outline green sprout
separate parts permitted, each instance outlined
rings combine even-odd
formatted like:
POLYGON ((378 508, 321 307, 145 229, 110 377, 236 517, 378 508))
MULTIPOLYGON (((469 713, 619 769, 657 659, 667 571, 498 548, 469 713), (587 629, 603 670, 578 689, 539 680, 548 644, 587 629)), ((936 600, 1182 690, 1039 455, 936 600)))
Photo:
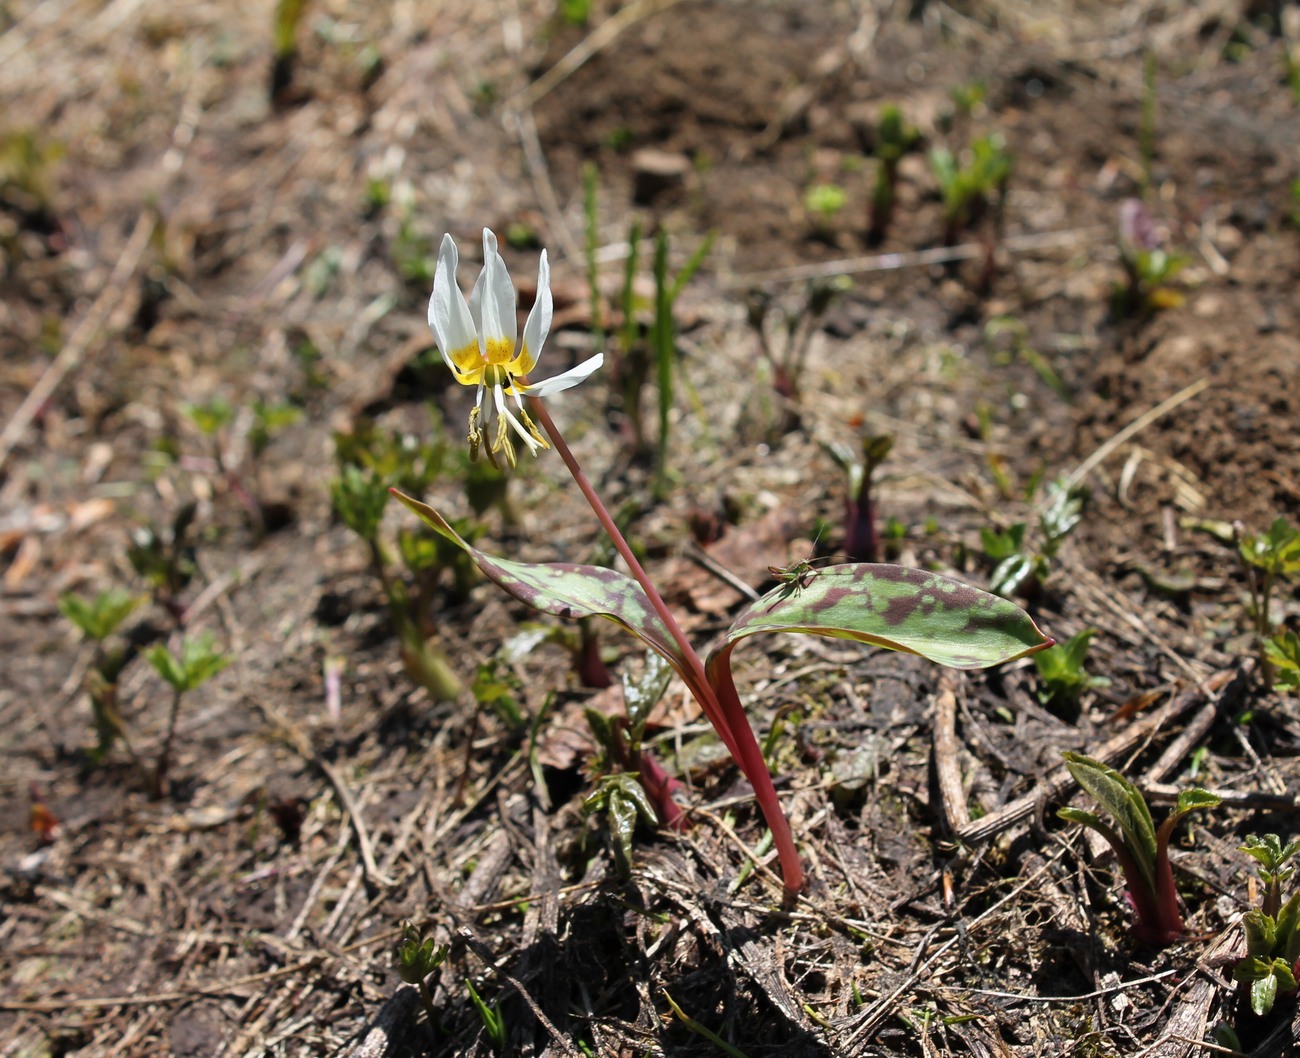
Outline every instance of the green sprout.
POLYGON ((401 533, 398 538, 399 554, 411 575, 413 586, 390 572, 390 558, 381 538, 380 530, 392 483, 421 493, 443 472, 445 451, 441 444, 423 443, 411 436, 388 433, 369 423, 361 423, 354 431, 334 437, 340 476, 331 483, 331 501, 341 521, 366 543, 372 571, 383 588, 405 669, 412 681, 425 688, 435 701, 452 700, 460 693, 461 683, 444 652, 432 640, 428 623, 432 596, 443 567, 457 570, 456 583, 463 590, 467 590, 468 571, 444 542, 430 533, 401 533))
POLYGON ((845 499, 845 534, 843 548, 845 555, 851 560, 871 563, 881 560, 874 485, 876 472, 886 459, 893 446, 893 435, 863 435, 857 453, 850 446, 837 442, 826 447, 833 460, 845 471, 848 481, 845 499))
POLYGON ((133 596, 119 589, 99 593, 92 601, 72 593, 61 596, 58 602, 60 612, 79 629, 84 636, 95 644, 93 657, 86 678, 86 687, 90 700, 97 745, 88 753, 92 763, 101 763, 116 741, 121 741, 137 770, 143 771, 131 743, 127 727, 117 707, 118 681, 132 655, 126 646, 108 647, 107 641, 144 600, 144 596, 133 596))
POLYGON ((1264 534, 1242 533, 1238 542, 1238 552, 1246 570, 1249 595, 1248 611, 1253 622, 1256 647, 1266 681, 1272 682, 1273 658, 1280 650, 1285 663, 1287 646, 1285 637, 1269 651, 1268 641, 1273 632, 1272 602, 1274 591, 1280 581, 1300 573, 1300 533, 1284 517, 1278 516, 1264 534))
POLYGON ((180 508, 165 531, 160 531, 151 526, 137 529, 127 550, 127 558, 135 572, 149 584, 154 599, 172 618, 179 628, 183 622, 186 607, 179 598, 197 570, 194 548, 188 540, 198 506, 191 501, 180 508))
POLYGON ((1185 932, 1167 849, 1177 822, 1190 811, 1217 806, 1221 799, 1200 788, 1183 791, 1157 831, 1145 800, 1137 787, 1114 769, 1081 753, 1065 752, 1066 768, 1077 783, 1100 803, 1115 821, 1118 830, 1091 812, 1069 807, 1058 809, 1059 818, 1086 826, 1100 834, 1113 849, 1124 874, 1128 898, 1138 917, 1132 931, 1141 941, 1162 947, 1181 939, 1185 932))
POLYGON ((501 1055, 505 1050, 507 1038, 507 1028, 500 1009, 499 1001, 490 1007, 483 1000, 471 981, 467 978, 465 982, 471 1002, 483 1025, 486 1034, 496 1052, 501 1055))
POLYGON ((651 827, 657 826, 659 822, 651 802, 641 782, 632 774, 621 772, 606 777, 584 802, 584 810, 590 814, 603 810, 607 823, 607 828, 619 875, 626 879, 631 873, 633 838, 638 819, 651 827))
POLYGON ((939 186, 942 201, 944 225, 944 245, 955 245, 963 233, 978 223, 995 203, 1000 211, 1013 167, 1013 156, 1006 150, 1004 138, 998 132, 978 138, 958 155, 943 147, 932 149, 929 156, 931 169, 939 186))
POLYGON ((292 80, 294 66, 298 55, 297 44, 298 29, 307 5, 307 0, 276 0, 273 27, 273 50, 274 58, 270 83, 270 95, 273 102, 282 103, 292 80))
POLYGON ((1275 685, 1290 690, 1300 692, 1300 638, 1294 631, 1282 630, 1265 642, 1264 647, 1266 659, 1271 669, 1275 685))
POLYGON ((1094 676, 1087 672, 1084 665, 1091 639, 1096 631, 1092 629, 1085 629, 1066 641, 1033 656, 1040 681, 1037 697, 1045 705, 1075 706, 1084 691, 1110 686, 1111 681, 1108 677, 1094 676))
POLYGON ((409 921, 402 921, 401 926, 401 937, 395 950, 396 969, 401 979, 407 983, 416 985, 425 1010, 431 1033, 435 1030, 437 1019, 428 979, 445 961, 451 948, 445 944, 436 946, 432 937, 427 938, 409 921))
POLYGON ((1003 531, 984 526, 980 531, 982 551, 994 565, 990 580, 992 591, 1007 597, 1017 593, 1031 595, 1038 591, 1051 573, 1052 562, 1066 539, 1081 521, 1088 494, 1086 487, 1060 479, 1048 483, 1038 515, 1038 534, 1030 538, 1027 522, 1016 522, 1003 531))
POLYGON ((713 245, 714 236, 711 231, 693 251, 677 275, 669 275, 670 240, 663 228, 657 233, 652 267, 655 287, 652 322, 644 341, 640 341, 636 321, 635 275, 638 262, 639 223, 634 222, 629 235, 630 254, 626 263, 621 301, 623 320, 619 355, 615 369, 631 446, 637 454, 647 454, 650 450, 643 406, 643 393, 653 367, 657 384, 658 433, 654 447, 656 471, 655 488, 661 494, 667 487, 667 455, 671 434, 671 412, 675 397, 678 354, 676 337, 675 304, 686 286, 699 270, 713 245))
POLYGON ((1264 885, 1264 897, 1261 907, 1248 911, 1243 919, 1247 948, 1245 956, 1236 964, 1233 976, 1247 995, 1250 1009, 1258 1017, 1269 1016, 1279 996, 1294 998, 1297 991, 1297 977, 1300 973, 1300 890, 1295 891, 1284 904, 1282 897, 1282 887, 1293 879, 1295 864, 1287 865, 1300 851, 1300 841, 1293 841, 1283 846, 1277 834, 1266 834, 1262 838, 1251 834, 1240 849, 1257 861, 1257 872, 1264 885))
POLYGON ((582 27, 587 25, 590 18, 591 8, 591 0, 558 0, 558 10, 564 22, 569 25, 582 27))
POLYGON ((840 185, 829 183, 820 183, 809 186, 803 197, 804 208, 813 220, 818 232, 826 234, 832 231, 839 215, 846 205, 848 200, 847 192, 840 185))
POLYGON ((672 998, 665 990, 664 998, 675 1015, 689 1031, 707 1040, 730 1058, 747 1058, 744 1052, 729 1043, 702 1023, 685 1012, 672 998))
POLYGON ((638 818, 650 826, 663 825, 677 830, 686 827, 685 817, 673 794, 681 785, 666 772, 649 748, 644 745, 645 731, 652 709, 667 690, 673 671, 669 662, 650 651, 639 679, 624 672, 622 682, 626 717, 612 718, 590 707, 584 711, 599 750, 595 769, 606 774, 595 791, 583 805, 588 813, 603 810, 607 821, 607 831, 620 873, 626 878, 631 869, 633 837, 638 818))
POLYGON ((770 292, 761 288, 751 288, 746 297, 747 323, 757 338, 760 352, 771 372, 772 387, 781 407, 780 421, 774 432, 776 439, 798 428, 802 420, 799 404, 807 356, 820 323, 838 298, 852 288, 852 280, 846 275, 812 278, 804 287, 800 299, 791 310, 778 311, 770 292), (771 331, 784 336, 778 352, 771 331), (769 316, 776 322, 769 324, 769 316))
POLYGON ((164 644, 157 644, 143 654, 173 691, 167 724, 161 748, 152 773, 150 784, 151 796, 156 799, 161 798, 166 790, 172 748, 182 697, 196 689, 227 666, 232 659, 215 648, 212 633, 206 633, 201 636, 184 638, 180 654, 173 655, 164 644))
POLYGON ((876 244, 883 240, 892 218, 897 195, 898 168, 902 158, 915 148, 920 139, 919 132, 905 122, 900 109, 893 104, 882 108, 876 132, 874 153, 878 163, 875 182, 871 196, 868 235, 869 243, 876 244))

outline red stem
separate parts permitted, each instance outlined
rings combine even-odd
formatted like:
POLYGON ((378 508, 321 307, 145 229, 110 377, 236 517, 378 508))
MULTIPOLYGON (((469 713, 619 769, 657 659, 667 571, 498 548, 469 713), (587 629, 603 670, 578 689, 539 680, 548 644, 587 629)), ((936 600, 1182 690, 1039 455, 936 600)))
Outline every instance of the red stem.
POLYGON ((750 782, 777 849, 786 890, 791 894, 799 892, 803 885, 804 874, 788 821, 780 805, 767 766, 734 687, 729 668, 725 662, 718 667, 718 681, 716 686, 711 682, 702 662, 641 565, 555 425, 540 398, 530 397, 528 403, 605 530, 674 640, 686 669, 680 673, 707 717, 750 782))

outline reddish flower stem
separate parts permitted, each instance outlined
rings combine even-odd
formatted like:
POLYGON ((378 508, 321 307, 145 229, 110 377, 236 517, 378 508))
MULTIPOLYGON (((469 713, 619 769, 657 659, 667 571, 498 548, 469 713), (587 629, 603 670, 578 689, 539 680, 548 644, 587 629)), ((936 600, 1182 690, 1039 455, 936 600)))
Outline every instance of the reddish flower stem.
POLYGON ((792 894, 801 891, 804 879, 803 870, 788 821, 782 809, 760 748, 735 689, 728 663, 718 666, 717 686, 711 682, 699 657, 634 554, 539 398, 529 397, 528 403, 598 519, 672 637, 685 669, 678 670, 707 717, 750 782, 777 849, 786 890, 792 894))

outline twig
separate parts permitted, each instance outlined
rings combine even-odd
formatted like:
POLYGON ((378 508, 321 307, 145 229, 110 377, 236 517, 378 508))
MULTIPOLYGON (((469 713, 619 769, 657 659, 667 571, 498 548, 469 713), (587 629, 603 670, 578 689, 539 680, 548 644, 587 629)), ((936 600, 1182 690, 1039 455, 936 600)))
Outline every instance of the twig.
POLYGON ((491 951, 475 934, 472 929, 466 926, 460 926, 457 931, 460 936, 482 961, 495 973, 512 986, 550 1036, 554 1044, 569 1058, 580 1058, 580 1054, 556 1027, 524 987, 521 982, 502 967, 491 951))
MULTIPOLYGON (((772 283, 786 283, 831 276, 896 270, 911 267, 920 267, 982 257, 987 254, 987 245, 983 243, 970 243, 951 247, 939 247, 921 251, 864 256, 761 272, 740 274, 731 278, 725 285, 733 288, 772 283)), ((1010 237, 1002 241, 1001 248, 1009 252, 1027 251, 1058 246, 1068 246, 1110 235, 1110 228, 1103 226, 1082 228, 1010 237)))
POLYGON ((671 8, 681 0, 637 0, 601 24, 538 79, 506 102, 506 109, 516 111, 528 110, 600 51, 611 44, 618 36, 638 21, 671 8))
POLYGON ((711 555, 691 541, 684 550, 685 557, 752 602, 757 601, 761 596, 756 590, 720 563, 711 555))
POLYGON ((380 871, 375 861, 372 846, 363 820, 350 789, 339 772, 330 763, 316 754, 313 761, 330 781, 344 807, 356 837, 367 879, 374 884, 388 887, 392 885, 392 881, 380 871))
MULTIPOLYGON (((1239 670, 1219 672, 1205 681, 1204 685, 1188 687, 1145 721, 1110 739, 1090 755, 1110 765, 1125 756, 1152 736, 1166 724, 1177 719, 1192 708, 1208 694, 1219 691, 1241 674, 1239 670)), ((981 843, 1032 815, 1040 802, 1057 799, 1076 785, 1066 769, 1062 766, 1042 780, 1034 790, 1003 807, 956 831, 953 838, 968 845, 981 843)))
POLYGON ((1067 480, 1070 485, 1077 484, 1086 474, 1103 461, 1116 449, 1138 433, 1205 389, 1209 384, 1209 377, 1203 377, 1148 411, 1100 446, 1068 476, 1067 480))
POLYGON ((933 755, 936 781, 941 797, 941 804, 944 822, 950 834, 969 826, 971 821, 962 783, 956 727, 957 698, 952 675, 946 671, 941 674, 940 691, 936 698, 933 740, 933 755))
POLYGON ((414 1007, 419 994, 415 986, 403 984, 385 1002, 354 1047, 345 1052, 345 1058, 382 1058, 392 1052, 393 1037, 396 1031, 405 1025, 414 1007))

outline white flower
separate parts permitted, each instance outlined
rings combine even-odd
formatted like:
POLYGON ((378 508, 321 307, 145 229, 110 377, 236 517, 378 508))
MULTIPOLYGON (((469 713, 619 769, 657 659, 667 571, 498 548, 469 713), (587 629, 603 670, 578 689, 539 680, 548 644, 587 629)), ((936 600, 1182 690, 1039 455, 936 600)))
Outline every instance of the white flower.
POLYGON ((507 428, 511 428, 533 453, 550 446, 524 409, 523 395, 542 396, 576 386, 604 363, 602 353, 553 378, 531 382, 526 377, 534 368, 551 325, 553 306, 546 251, 540 257, 536 299, 519 342, 516 312, 516 295, 493 232, 483 229, 484 265, 467 303, 457 284, 458 251, 450 234, 443 236, 427 317, 443 358, 459 384, 477 387, 476 403, 470 414, 468 441, 474 458, 485 439, 479 423, 485 428, 494 411, 499 419, 495 436, 486 449, 491 460, 501 451, 512 468, 516 464, 515 449, 507 428), (484 413, 483 398, 489 390, 493 400, 484 413), (518 413, 507 405, 506 396, 513 397, 518 413))

